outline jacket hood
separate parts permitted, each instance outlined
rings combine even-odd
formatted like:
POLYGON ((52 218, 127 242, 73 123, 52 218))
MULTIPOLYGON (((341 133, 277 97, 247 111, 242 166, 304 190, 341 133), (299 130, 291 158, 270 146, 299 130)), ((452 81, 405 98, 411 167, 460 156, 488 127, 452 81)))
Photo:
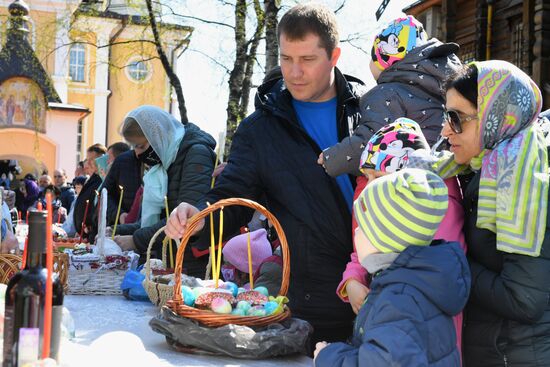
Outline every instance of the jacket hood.
POLYGON ((200 129, 198 126, 192 123, 187 123, 185 126, 186 132, 183 141, 180 146, 180 150, 185 149, 192 145, 199 144, 207 146, 214 150, 216 146, 216 142, 214 138, 209 134, 200 129))
MULTIPOLYGON (((274 112, 290 112, 292 109, 292 97, 290 93, 286 88, 282 77, 268 80, 259 87, 255 96, 255 105, 256 109, 262 109, 274 112)), ((341 104, 351 99, 357 99, 368 90, 362 81, 352 76, 342 74, 338 68, 334 68, 337 93, 339 99, 338 103, 341 104)))
POLYGON ((378 84, 395 82, 416 85, 431 94, 442 94, 442 88, 441 81, 446 80, 451 71, 460 67, 461 63, 456 54, 459 48, 458 44, 452 43, 443 43, 436 39, 430 39, 428 43, 412 50, 400 61, 395 63, 390 67, 381 73, 378 80, 378 84))
POLYGON ((418 289, 428 299, 446 314, 453 316, 459 313, 464 307, 468 299, 471 282, 471 277, 469 267, 460 245, 456 242, 434 241, 431 246, 426 247, 420 246, 410 246, 405 249, 388 268, 380 273, 373 281, 373 291, 379 286, 383 287, 395 283, 403 283, 418 289))

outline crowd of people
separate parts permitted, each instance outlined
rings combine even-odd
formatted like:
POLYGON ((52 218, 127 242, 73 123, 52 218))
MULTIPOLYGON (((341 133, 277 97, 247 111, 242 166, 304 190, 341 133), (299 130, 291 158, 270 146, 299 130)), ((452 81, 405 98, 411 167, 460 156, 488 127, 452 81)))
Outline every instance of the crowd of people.
MULTIPOLYGON (((412 16, 398 17, 376 35, 368 66, 378 84, 369 91, 359 79, 346 75, 336 67, 341 54, 335 13, 320 4, 296 4, 279 20, 280 66, 269 73, 255 95, 255 111, 241 122, 233 138, 229 158, 216 169, 215 139, 192 123, 183 124, 157 106, 142 106, 130 112, 121 124, 121 135, 130 144, 90 145, 71 185, 63 168, 55 171, 53 180, 46 174, 37 179, 30 174, 21 180, 15 194, 4 193, 6 205, 14 205, 22 215, 42 201, 46 192, 54 194, 55 219, 70 234, 81 234, 92 242, 97 232, 99 192, 105 187, 108 192, 107 222, 111 227, 118 220, 114 240, 124 250, 133 250, 144 255, 154 233, 164 226, 167 237, 179 240, 186 232, 189 219, 210 204, 231 197, 247 198, 265 205, 281 223, 289 243, 291 276, 288 295, 293 316, 306 320, 314 327, 308 351, 317 366, 550 366, 550 242, 548 207, 548 150, 550 125, 539 88, 522 70, 505 61, 489 60, 464 65, 456 55, 460 46, 428 37, 421 23, 412 16), (97 170, 107 154, 105 178, 97 170)), ((281 261, 268 223, 254 234, 255 259, 254 273, 275 291, 280 278, 281 261)), ((203 277, 207 266, 211 232, 208 220, 197 228, 184 256, 186 274, 203 277)), ((231 238, 256 219, 258 213, 243 207, 224 208, 224 239, 231 238)), ((242 237, 224 248, 226 276, 239 280, 246 271, 242 237)), ((164 235, 159 237, 151 252, 158 258, 164 235)))

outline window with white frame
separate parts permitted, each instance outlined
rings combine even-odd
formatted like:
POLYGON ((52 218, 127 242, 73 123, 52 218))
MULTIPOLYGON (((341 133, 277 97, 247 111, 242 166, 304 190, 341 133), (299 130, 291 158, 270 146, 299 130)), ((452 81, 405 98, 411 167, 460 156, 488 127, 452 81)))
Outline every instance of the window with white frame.
POLYGON ((69 60, 69 74, 73 82, 85 82, 85 58, 86 54, 85 50, 85 46, 81 44, 73 44, 70 50, 69 60))
POLYGON ((139 82, 144 82, 149 78, 151 73, 148 63, 140 58, 132 60, 128 63, 127 68, 127 74, 132 81, 139 82))

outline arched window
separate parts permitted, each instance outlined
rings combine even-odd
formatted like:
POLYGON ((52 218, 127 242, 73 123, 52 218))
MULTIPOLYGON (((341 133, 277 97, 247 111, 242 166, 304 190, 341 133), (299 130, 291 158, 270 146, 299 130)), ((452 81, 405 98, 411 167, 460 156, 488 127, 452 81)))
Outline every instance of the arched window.
POLYGON ((140 59, 136 59, 129 62, 127 68, 127 74, 130 78, 132 80, 136 82, 143 82, 149 79, 151 72, 149 69, 149 66, 147 62, 140 59))
POLYGON ((85 46, 81 44, 73 44, 70 50, 69 60, 69 74, 73 82, 85 82, 85 58, 86 54, 85 50, 85 46))

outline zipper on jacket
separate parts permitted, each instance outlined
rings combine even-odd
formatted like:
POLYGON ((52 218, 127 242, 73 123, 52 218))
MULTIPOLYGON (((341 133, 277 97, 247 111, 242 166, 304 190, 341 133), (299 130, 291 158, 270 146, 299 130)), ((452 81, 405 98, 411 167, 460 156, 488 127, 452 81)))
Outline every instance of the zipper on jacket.
POLYGON ((507 367, 508 365, 507 361, 507 357, 504 353, 503 358, 504 366, 507 367))

